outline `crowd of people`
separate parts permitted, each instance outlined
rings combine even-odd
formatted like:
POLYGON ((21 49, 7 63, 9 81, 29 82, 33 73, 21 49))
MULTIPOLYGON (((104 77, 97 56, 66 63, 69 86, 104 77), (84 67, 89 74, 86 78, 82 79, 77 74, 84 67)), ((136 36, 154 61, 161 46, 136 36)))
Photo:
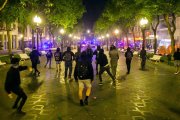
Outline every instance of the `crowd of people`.
MULTIPOLYGON (((48 64, 50 69, 53 55, 56 63, 56 69, 57 77, 61 76, 60 75, 61 69, 61 62, 64 61, 65 69, 64 79, 67 81, 68 80, 72 80, 72 69, 73 61, 77 62, 76 63, 74 71, 74 77, 75 81, 79 84, 79 98, 80 104, 81 106, 86 105, 88 105, 88 98, 91 93, 91 89, 92 85, 91 85, 94 79, 94 73, 92 63, 93 54, 94 55, 96 56, 95 61, 96 59, 96 73, 99 77, 99 85, 103 85, 102 74, 106 71, 112 80, 113 85, 117 85, 116 78, 116 73, 119 57, 119 53, 117 49, 114 45, 111 45, 109 53, 110 63, 109 65, 108 61, 107 56, 104 52, 103 48, 102 47, 98 45, 96 50, 94 51, 92 50, 90 45, 88 45, 86 49, 87 50, 81 51, 80 47, 77 48, 77 52, 75 54, 71 51, 71 47, 67 47, 67 51, 63 52, 58 47, 54 53, 50 50, 48 51, 46 55, 47 61, 45 65, 43 66, 46 68, 48 64), (85 87, 86 85, 86 93, 84 101, 83 99, 83 91, 85 87)), ((21 81, 20 78, 20 71, 28 69, 28 67, 26 66, 20 66, 19 63, 19 59, 17 58, 12 58, 11 61, 12 66, 10 68, 7 74, 6 80, 5 83, 5 89, 11 99, 12 95, 12 92, 16 94, 18 96, 12 108, 18 110, 18 113, 23 113, 22 108, 26 101, 27 97, 27 96, 23 90, 20 86, 21 81), (19 101, 20 103, 18 107, 18 105, 19 101)), ((35 46, 30 54, 30 58, 32 63, 32 74, 35 76, 40 76, 40 72, 37 68, 37 64, 40 64, 39 56, 41 56, 41 54, 37 51, 35 46)), ((133 57, 133 53, 131 50, 129 46, 126 51, 125 54, 127 70, 127 74, 130 74, 131 64, 131 62, 133 57)), ((146 51, 143 47, 140 52, 141 64, 141 69, 145 71, 146 57, 146 51)), ((180 58, 180 52, 178 47, 177 52, 174 53, 175 64, 177 68, 177 70, 175 74, 179 74, 180 58)))

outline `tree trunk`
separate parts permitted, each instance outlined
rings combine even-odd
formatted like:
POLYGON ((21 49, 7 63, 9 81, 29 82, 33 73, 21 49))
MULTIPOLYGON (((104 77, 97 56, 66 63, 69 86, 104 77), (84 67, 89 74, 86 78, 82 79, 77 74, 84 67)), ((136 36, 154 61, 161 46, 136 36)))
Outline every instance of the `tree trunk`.
POLYGON ((10 34, 11 28, 11 23, 6 23, 7 36, 8 40, 8 51, 10 55, 12 52, 12 38, 10 34))
POLYGON ((9 0, 5 0, 3 4, 0 8, 0 11, 4 8, 8 1, 9 0))
POLYGON ((154 47, 153 45, 154 49, 154 54, 156 54, 157 50, 157 35, 156 37, 157 33, 156 35, 158 24, 159 26, 159 15, 157 15, 157 22, 155 26, 155 28, 151 22, 151 27, 153 31, 154 35, 154 47))
POLYGON ((126 31, 125 35, 126 37, 127 47, 129 47, 129 44, 128 35, 126 31))
POLYGON ((172 13, 172 19, 170 22, 169 18, 169 14, 164 14, 163 17, 164 15, 164 19, 168 28, 168 30, 171 40, 171 50, 172 48, 171 54, 174 54, 175 50, 175 41, 174 34, 176 30, 176 27, 175 22, 176 18, 174 13, 172 13))
POLYGON ((35 40, 34 33, 34 29, 32 29, 32 48, 35 47, 35 40))
POLYGON ((131 28, 131 29, 133 37, 134 45, 134 49, 136 50, 135 38, 134 27, 131 28))

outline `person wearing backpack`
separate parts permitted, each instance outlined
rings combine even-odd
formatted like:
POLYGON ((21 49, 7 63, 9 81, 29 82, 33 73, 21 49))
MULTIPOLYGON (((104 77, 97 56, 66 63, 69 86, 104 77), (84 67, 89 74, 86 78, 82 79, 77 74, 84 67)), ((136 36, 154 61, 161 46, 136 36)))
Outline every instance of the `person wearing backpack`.
MULTIPOLYGON (((60 51, 60 50, 59 46, 56 50, 56 53, 55 51, 54 56, 56 64, 56 72, 59 73, 60 73, 61 68, 62 54, 60 51)), ((59 75, 59 74, 58 73, 58 75, 59 75)))
POLYGON ((77 63, 80 58, 81 52, 81 48, 79 47, 78 46, 77 51, 75 54, 74 58, 76 62, 77 63))
POLYGON ((114 86, 116 83, 115 82, 115 78, 114 77, 110 71, 110 65, 109 67, 107 57, 104 53, 104 50, 102 49, 100 49, 99 54, 99 62, 100 66, 99 77, 100 82, 99 85, 103 85, 102 80, 102 75, 104 72, 105 70, 111 78, 112 78, 114 86))
POLYGON ((69 70, 68 78, 71 79, 72 69, 72 63, 74 59, 74 53, 72 52, 70 47, 67 47, 67 51, 64 52, 62 56, 62 57, 65 62, 65 74, 64 78, 67 79, 67 71, 69 70))
POLYGON ((86 51, 88 61, 92 63, 93 51, 94 50, 92 50, 90 45, 88 45, 86 51))
POLYGON ((132 51, 131 51, 130 47, 128 47, 126 52, 125 53, 126 60, 127 70, 127 74, 131 73, 130 72, 131 62, 133 55, 132 51))
POLYGON ((86 52, 84 50, 81 54, 80 58, 77 63, 75 67, 74 74, 74 78, 77 83, 78 81, 79 87, 79 93, 78 91, 79 95, 80 105, 83 106, 84 104, 88 105, 88 98, 91 92, 91 84, 94 78, 93 71, 93 67, 91 63, 91 62, 88 61, 86 52), (82 93, 83 93, 84 86, 85 84, 87 88, 86 92, 86 96, 83 102, 83 97, 82 93))
POLYGON ((49 70, 51 67, 51 60, 53 56, 52 52, 53 51, 49 50, 46 55, 47 61, 44 67, 46 68, 46 67, 49 62, 49 70))

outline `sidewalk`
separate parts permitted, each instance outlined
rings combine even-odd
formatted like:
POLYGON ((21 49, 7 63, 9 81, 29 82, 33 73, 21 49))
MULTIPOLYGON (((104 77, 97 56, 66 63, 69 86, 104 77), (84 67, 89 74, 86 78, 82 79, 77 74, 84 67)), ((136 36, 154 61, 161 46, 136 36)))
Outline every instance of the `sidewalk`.
MULTIPOLYGON (((27 94, 28 98, 23 110, 28 113, 24 116, 18 115, 15 111, 11 109, 13 103, 15 98, 11 99, 8 98, 4 90, 4 81, 8 65, 5 69, 1 68, 0 71, 1 80, 0 81, 0 93, 1 97, 0 102, 0 112, 1 120, 69 120, 180 120, 180 102, 179 104, 180 97, 180 75, 174 75, 175 68, 171 66, 168 66, 162 63, 156 64, 153 62, 147 62, 147 70, 143 71, 139 70, 140 66, 140 60, 134 57, 132 63, 130 75, 126 75, 126 68, 125 61, 123 53, 120 57, 117 73, 118 74, 117 78, 120 83, 120 86, 113 87, 111 84, 111 80, 109 76, 105 73, 103 75, 103 86, 98 86, 98 76, 93 83, 92 93, 89 101, 89 105, 84 107, 79 106, 78 91, 78 86, 76 82, 65 82, 63 78, 64 78, 64 63, 62 63, 62 70, 60 78, 56 78, 55 66, 55 62, 53 61, 52 69, 44 68, 45 60, 42 56, 41 60, 41 64, 39 67, 41 73, 40 77, 34 78, 30 76, 28 71, 24 71, 21 75, 22 79, 22 86, 27 94)), ((30 65, 30 61, 26 61, 25 65, 26 64, 30 65)))

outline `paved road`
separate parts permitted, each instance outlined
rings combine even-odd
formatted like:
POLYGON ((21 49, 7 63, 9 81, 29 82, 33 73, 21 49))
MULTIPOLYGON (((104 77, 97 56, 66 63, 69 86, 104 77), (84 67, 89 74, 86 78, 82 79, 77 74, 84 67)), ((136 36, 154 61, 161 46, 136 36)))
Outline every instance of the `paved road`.
MULTIPOLYGON (((79 106, 78 93, 78 87, 76 82, 67 82, 63 79, 64 73, 62 70, 60 78, 56 78, 55 63, 53 62, 53 69, 44 68, 44 57, 41 58, 41 64, 39 68, 41 72, 41 77, 33 78, 29 73, 29 71, 25 71, 21 73, 22 81, 22 86, 28 95, 28 99, 23 109, 28 114, 24 115, 18 115, 11 107, 15 98, 9 99, 6 94, 3 87, 6 72, 9 66, 1 67, 0 72, 1 79, 0 80, 0 116, 1 120, 180 120, 180 75, 174 75, 175 68, 167 65, 163 63, 156 64, 152 62, 147 62, 147 70, 143 71, 139 70, 140 66, 140 60, 136 57, 133 58, 132 65, 132 69, 130 75, 125 75, 126 71, 125 60, 123 54, 120 57, 118 68, 118 76, 117 78, 120 84, 119 86, 114 87, 110 84, 111 80, 109 76, 105 73, 103 75, 103 86, 98 86, 98 78, 94 81, 93 86, 92 93, 89 101, 89 105, 84 107, 79 106)), ((24 64, 30 65, 30 61, 26 61, 24 64)))

